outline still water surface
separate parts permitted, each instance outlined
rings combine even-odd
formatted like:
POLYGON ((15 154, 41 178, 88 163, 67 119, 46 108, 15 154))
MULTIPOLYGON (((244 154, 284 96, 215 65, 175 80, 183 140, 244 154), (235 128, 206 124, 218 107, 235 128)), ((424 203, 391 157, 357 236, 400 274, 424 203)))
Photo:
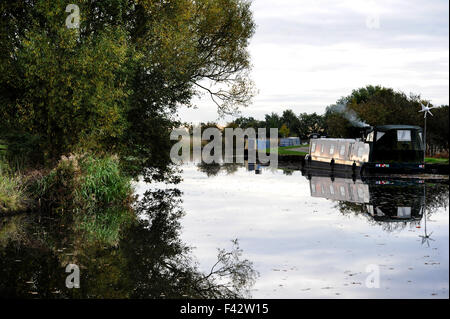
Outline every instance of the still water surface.
POLYGON ((137 183, 136 190, 140 197, 130 223, 123 226, 119 236, 114 238, 114 225, 100 219, 87 229, 80 226, 71 214, 51 213, 43 211, 0 216, 0 298, 234 298, 238 297, 277 298, 449 298, 449 185, 445 183, 417 180, 372 180, 368 181, 314 176, 304 177, 300 171, 260 168, 236 165, 200 165, 191 163, 183 166, 183 181, 177 185, 137 183), (67 288, 67 264, 75 264, 80 269, 80 288, 67 288))
POLYGON ((178 187, 183 193, 183 207, 186 213, 182 220, 182 239, 190 246, 195 247, 194 253, 199 262, 201 270, 207 272, 216 259, 218 247, 228 247, 231 239, 238 239, 245 258, 250 260, 259 275, 251 291, 251 297, 259 298, 449 298, 449 236, 448 185, 417 180, 413 181, 374 180, 369 181, 313 176, 309 179, 303 176, 300 171, 288 171, 263 169, 255 172, 253 167, 248 167, 189 164, 183 167, 183 181, 178 187), (366 281, 373 285, 377 270, 379 270, 379 288, 367 288, 366 281))

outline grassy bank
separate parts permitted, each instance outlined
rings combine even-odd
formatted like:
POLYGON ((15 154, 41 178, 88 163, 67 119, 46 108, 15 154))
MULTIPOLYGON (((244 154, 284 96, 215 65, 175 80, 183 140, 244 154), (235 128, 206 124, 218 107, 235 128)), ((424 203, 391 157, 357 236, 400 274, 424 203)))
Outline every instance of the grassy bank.
POLYGON ((447 158, 426 158, 425 161, 425 163, 434 164, 449 164, 449 159, 447 158))
MULTIPOLYGON (((303 147, 308 147, 308 145, 301 145, 299 146, 294 146, 278 147, 278 155, 292 155, 305 156, 307 153, 308 152, 296 151, 292 149, 297 149, 303 147)), ((267 149, 266 152, 269 153, 273 150, 271 149, 267 149)))
MULTIPOLYGON (((292 149, 297 149, 301 147, 308 147, 308 145, 303 145, 301 146, 296 146, 278 147, 278 154, 281 155, 291 155, 304 156, 308 154, 308 152, 296 151, 292 149)), ((449 164, 449 158, 434 158, 428 157, 425 159, 425 163, 432 164, 449 164)), ((266 153, 270 153, 272 149, 267 149, 266 153)))
POLYGON ((25 175, 14 172, 7 168, 6 164, 0 162, 0 215, 18 211, 31 210, 38 207, 44 214, 54 214, 70 216, 75 227, 89 236, 103 242, 114 243, 118 242, 122 226, 132 221, 134 217, 132 206, 134 198, 131 178, 123 174, 120 169, 119 160, 116 156, 72 155, 68 157, 63 156, 53 169, 46 169, 30 172, 25 175))
POLYGON ((71 214, 78 229, 86 232, 88 236, 110 243, 116 243, 119 239, 121 226, 131 221, 134 215, 131 206, 134 200, 130 177, 126 176, 120 171, 118 158, 114 156, 95 157, 91 155, 72 155, 61 159, 53 170, 41 179, 36 180, 30 188, 36 199, 40 201, 47 211, 59 214, 71 214))
POLYGON ((7 212, 22 210, 26 208, 27 196, 23 185, 20 176, 16 176, 4 170, 0 169, 0 213, 9 213, 7 212))

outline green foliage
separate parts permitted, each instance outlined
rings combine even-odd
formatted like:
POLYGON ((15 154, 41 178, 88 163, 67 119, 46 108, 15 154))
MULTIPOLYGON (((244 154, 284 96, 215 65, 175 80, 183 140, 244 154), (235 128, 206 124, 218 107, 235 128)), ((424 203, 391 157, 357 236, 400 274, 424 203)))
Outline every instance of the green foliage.
POLYGON ((324 133, 325 129, 324 117, 314 112, 313 114, 301 113, 299 116, 299 137, 302 139, 308 139, 310 134, 315 133, 320 133, 318 134, 324 133))
POLYGON ((269 134, 270 128, 278 128, 279 130, 280 136, 296 135, 303 139, 307 139, 311 133, 323 133, 325 129, 324 117, 315 113, 310 114, 304 113, 301 114, 297 117, 292 110, 284 110, 282 117, 275 113, 267 114, 265 116, 265 120, 261 121, 257 120, 252 117, 240 117, 232 122, 227 124, 227 127, 232 127, 234 128, 239 127, 243 129, 250 128, 254 128, 257 133, 257 128, 266 128, 266 133, 269 134), (280 132, 283 125, 290 131, 284 129, 284 133, 280 132))
MULTIPOLYGON (((338 99, 336 103, 327 107, 324 115, 302 113, 297 117, 292 110, 285 110, 281 118, 277 113, 265 114, 265 121, 259 121, 251 117, 241 117, 228 124, 227 127, 254 128, 262 127, 271 128, 279 128, 281 137, 287 133, 280 131, 284 123, 291 133, 297 134, 303 140, 308 139, 310 134, 317 133, 339 138, 360 137, 362 127, 370 125, 404 124, 424 126, 423 114, 419 113, 421 100, 419 96, 413 95, 407 96, 401 92, 397 92, 392 89, 375 86, 368 86, 354 91, 351 95, 338 99)), ((427 138, 429 154, 434 155, 448 156, 448 139, 449 135, 448 126, 449 111, 448 106, 442 106, 432 110, 434 116, 428 116, 427 138)))
POLYGON ((267 135, 270 129, 271 128, 276 128, 280 129, 283 123, 282 122, 279 115, 273 112, 270 114, 266 114, 265 117, 265 122, 267 133, 267 135))
POLYGON ((426 159, 425 157, 425 163, 436 164, 449 164, 449 158, 431 158, 427 157, 426 159))
POLYGON ((0 160, 0 214, 7 212, 22 210, 26 208, 26 202, 27 198, 24 187, 22 181, 21 176, 15 174, 11 174, 9 168, 4 164, 0 160))
POLYGON ((43 204, 52 210, 62 214, 71 213, 78 222, 79 228, 86 231, 97 239, 112 242, 117 241, 122 225, 131 220, 133 214, 131 208, 133 200, 133 191, 130 178, 122 174, 119 168, 119 161, 117 157, 109 156, 97 159, 91 156, 73 155, 67 158, 63 156, 54 169, 47 175, 33 185, 33 191, 43 204))
POLYGON ((298 116, 290 109, 283 111, 281 118, 282 123, 286 125, 292 135, 299 135, 300 129, 300 121, 298 116))
POLYGON ((97 214, 89 216, 88 215, 78 216, 76 220, 78 224, 78 228, 86 232, 89 240, 104 242, 111 244, 116 244, 120 238, 120 234, 124 226, 130 224, 133 220, 132 212, 128 212, 125 210, 117 210, 109 209, 111 210, 101 212, 97 214))
POLYGON ((119 169, 119 162, 117 157, 108 156, 100 159, 96 159, 89 155, 72 155, 68 157, 63 156, 54 169, 47 175, 37 182, 35 186, 37 191, 37 195, 54 208, 63 211, 67 211, 76 212, 81 211, 86 214, 94 214, 100 211, 109 209, 113 207, 124 207, 129 201, 129 197, 132 193, 132 188, 130 182, 130 178, 122 174, 119 169))
POLYGON ((98 159, 89 156, 81 160, 80 165, 83 174, 80 180, 80 186, 77 195, 85 203, 83 210, 89 213, 94 213, 98 210, 106 210, 110 207, 115 206, 124 206, 128 203, 129 197, 132 192, 129 178, 125 176, 120 172, 117 158, 109 157, 98 159))
MULTIPOLYGON (((7 64, 1 64, 3 69, 16 77, 12 79, 0 79, 2 90, 12 90, 15 94, 6 98, 1 105, 0 111, 5 127, 15 127, 22 131, 41 136, 41 146, 47 158, 54 158, 73 149, 80 143, 98 146, 106 139, 119 136, 124 130, 123 114, 126 110, 126 97, 129 92, 125 85, 125 72, 124 68, 127 53, 126 34, 121 28, 105 27, 96 33, 82 37, 75 30, 64 27, 66 1, 38 1, 34 4, 2 4, 2 13, 11 12, 16 15, 15 9, 25 10, 28 23, 15 39, 11 35, 15 27, 5 22, 7 30, 2 29, 2 44, 6 43, 15 53, 6 60, 7 64)), ((15 16, 19 21, 25 17, 15 16)))
POLYGON ((325 114, 325 120, 326 130, 329 136, 337 138, 346 138, 351 137, 352 124, 342 113, 338 112, 330 112, 325 114))
POLYGON ((61 155, 76 151, 105 151, 121 155, 122 167, 136 176, 142 173, 149 178, 164 178, 168 172, 169 154, 168 132, 175 124, 172 115, 180 104, 188 105, 194 95, 206 92, 218 103, 220 113, 235 112, 237 105, 247 105, 252 95, 251 83, 247 76, 250 65, 247 47, 255 29, 248 0, 173 0, 165 1, 143 0, 137 1, 121 0, 105 1, 83 0, 78 2, 80 9, 80 29, 69 29, 65 27, 67 1, 59 0, 2 2, 0 6, 0 123, 2 131, 12 127, 39 137, 41 150, 47 160, 57 160, 61 155), (200 84, 204 79, 222 88, 214 92, 200 84))
POLYGON ((19 171, 31 166, 35 167, 43 163, 43 155, 39 148, 39 137, 25 133, 21 133, 11 129, 6 131, 0 132, 0 160, 3 160, 14 171, 19 171))
MULTIPOLYGON (((391 89, 378 86, 368 86, 353 91, 351 95, 339 98, 335 104, 327 106, 325 114, 321 115, 314 113, 302 113, 297 117, 292 110, 285 110, 281 118, 277 113, 265 114, 265 121, 259 121, 251 117, 241 117, 226 125, 230 127, 239 127, 244 129, 250 127, 257 129, 258 127, 279 128, 281 137, 287 135, 285 128, 281 129, 285 125, 289 130, 290 134, 295 133, 303 140, 308 139, 310 134, 315 133, 341 138, 360 137, 363 126, 397 124, 424 126, 423 113, 417 112, 421 109, 420 104, 423 100, 417 95, 406 96, 404 93, 395 91, 391 89)), ((443 156, 448 156, 448 141, 449 133, 448 129, 449 109, 446 104, 432 110, 433 116, 428 116, 427 138, 429 154, 433 155, 439 153, 443 156)))
POLYGON ((349 110, 354 110, 360 119, 373 126, 378 125, 400 124, 411 125, 417 125, 422 122, 423 115, 417 111, 421 110, 420 103, 420 96, 411 95, 407 96, 402 92, 395 91, 390 88, 386 88, 378 86, 367 86, 367 87, 356 90, 346 99, 349 110))
POLYGON ((265 121, 261 121, 257 120, 252 117, 239 117, 232 122, 227 125, 227 127, 234 128, 238 128, 238 127, 243 129, 252 128, 257 132, 257 129, 260 128, 266 127, 266 125, 265 121))
POLYGON ((283 124, 280 129, 279 132, 279 134, 283 137, 288 137, 290 133, 290 131, 286 124, 283 124))
POLYGON ((427 116, 427 139, 429 151, 430 154, 433 155, 437 153, 448 157, 449 153, 449 106, 445 105, 438 108, 432 109, 431 111, 434 116, 427 116))
MULTIPOLYGON (((379 86, 372 86, 370 85, 353 91, 349 96, 338 99, 336 103, 327 107, 324 117, 327 135, 335 137, 357 137, 361 136, 360 127, 367 125, 375 126, 380 125, 398 124, 424 126, 423 113, 419 113, 422 103, 429 104, 418 95, 411 94, 408 96, 402 92, 379 86)), ((428 116, 427 137, 428 151, 432 154, 441 152, 448 153, 448 117, 449 115, 448 106, 441 106, 432 110, 432 113, 436 116, 428 116)))
MULTIPOLYGON (((285 147, 278 147, 277 150, 278 155, 292 155, 303 156, 307 154, 307 152, 293 150, 291 149, 296 149, 300 147, 301 146, 287 146, 285 147)), ((268 149, 265 151, 269 153, 273 150, 271 149, 268 149)))

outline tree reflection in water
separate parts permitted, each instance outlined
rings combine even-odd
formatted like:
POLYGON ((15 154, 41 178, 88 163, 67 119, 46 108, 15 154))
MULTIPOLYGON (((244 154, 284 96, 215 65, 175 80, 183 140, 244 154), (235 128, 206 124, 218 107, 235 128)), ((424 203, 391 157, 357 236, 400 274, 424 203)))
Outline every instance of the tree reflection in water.
POLYGON ((214 163, 208 164, 203 162, 199 162, 201 163, 197 164, 198 170, 206 174, 208 178, 209 177, 217 176, 223 167, 218 163, 214 163))
POLYGON ((85 234, 68 215, 56 217, 45 214, 16 215, 2 218, 0 224, 0 296, 4 298, 232 298, 249 297, 249 291, 257 276, 250 261, 242 259, 242 251, 235 239, 231 251, 219 250, 217 262, 207 274, 199 271, 191 250, 180 240, 180 219, 184 213, 181 207, 180 191, 176 189, 147 192, 136 208, 137 217, 121 234, 121 239, 117 245, 108 245, 85 234), (70 263, 80 266, 80 289, 65 288, 66 275, 65 266, 70 263))
POLYGON ((221 171, 226 173, 227 175, 231 175, 237 172, 239 168, 243 166, 245 164, 233 163, 214 163, 208 164, 204 162, 201 162, 197 164, 197 166, 198 170, 204 173, 209 177, 217 176, 221 171))

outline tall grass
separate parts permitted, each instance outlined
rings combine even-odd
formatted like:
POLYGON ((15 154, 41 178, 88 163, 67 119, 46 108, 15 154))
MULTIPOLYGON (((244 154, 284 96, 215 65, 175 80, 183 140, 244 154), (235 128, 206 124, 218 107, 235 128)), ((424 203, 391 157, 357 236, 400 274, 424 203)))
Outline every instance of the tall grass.
POLYGON ((13 171, 23 170, 22 171, 32 167, 36 168, 39 164, 43 164, 43 155, 39 147, 39 137, 27 133, 17 132, 12 129, 9 129, 0 131, 0 161, 6 162, 13 171))
POLYGON ((449 163, 449 159, 447 158, 426 158, 425 161, 425 163, 432 164, 447 164, 449 163))
POLYGON ((52 171, 34 185, 34 192, 51 211, 63 214, 73 214, 76 227, 87 232, 91 238, 113 243, 118 241, 122 226, 132 220, 133 215, 131 207, 133 200, 133 190, 131 184, 131 179, 120 171, 118 158, 114 156, 107 156, 100 158, 96 158, 90 155, 73 155, 69 157, 63 157, 52 171))
POLYGON ((80 186, 77 190, 76 197, 84 204, 84 208, 89 212, 95 212, 99 209, 105 209, 113 207, 121 207, 128 204, 130 199, 129 196, 133 191, 131 185, 131 179, 123 175, 119 168, 119 160, 115 157, 108 157, 100 159, 95 159, 92 157, 87 157, 80 163, 84 173, 80 179, 80 186))
POLYGON ((20 210, 25 209, 25 205, 26 199, 25 189, 20 178, 19 174, 13 174, 9 168, 5 164, 0 161, 0 213, 5 212, 17 211, 20 210))
POLYGON ((91 236, 103 241, 111 243, 116 242, 120 233, 121 227, 131 221, 133 215, 131 209, 133 190, 131 186, 131 179, 123 175, 119 168, 119 160, 115 157, 108 157, 100 159, 96 159, 92 157, 87 157, 81 163, 84 173, 80 180, 80 185, 75 197, 78 200, 82 213, 80 228, 87 231, 91 236))

